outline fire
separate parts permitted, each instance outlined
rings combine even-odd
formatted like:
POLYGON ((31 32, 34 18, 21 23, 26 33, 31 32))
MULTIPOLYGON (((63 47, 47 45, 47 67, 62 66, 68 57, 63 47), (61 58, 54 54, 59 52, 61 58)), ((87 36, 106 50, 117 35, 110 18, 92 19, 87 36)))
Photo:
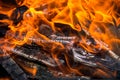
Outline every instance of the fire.
POLYGON ((0 80, 10 80, 12 79, 5 77, 7 78, 0 78, 0 80))
MULTIPOLYGON (((70 72, 73 72, 79 75, 83 75, 81 74, 83 73, 79 72, 79 68, 74 68, 70 65, 69 61, 69 57, 67 57, 67 53, 66 48, 61 42, 53 41, 54 42, 49 42, 51 38, 39 32, 39 30, 43 28, 42 24, 45 24, 49 26, 48 28, 51 29, 52 34, 56 34, 59 32, 63 33, 64 26, 69 28, 65 28, 75 31, 72 33, 68 33, 69 36, 74 36, 78 38, 78 41, 77 39, 75 40, 74 38, 73 43, 78 42, 77 46, 82 48, 91 53, 97 53, 96 49, 106 49, 103 44, 104 43, 109 49, 113 51, 118 55, 120 56, 120 36, 118 35, 118 31, 117 29, 120 25, 120 11, 119 13, 120 5, 120 1, 118 0, 94 0, 96 1, 90 0, 17 0, 15 1, 16 3, 7 4, 2 0, 0 2, 0 13, 5 15, 9 18, 5 19, 0 19, 0 23, 4 23, 7 24, 10 29, 6 32, 5 37, 0 39, 0 45, 2 45, 1 48, 3 48, 7 50, 7 47, 14 48, 17 46, 21 46, 25 44, 29 44, 29 45, 33 42, 39 45, 40 46, 44 47, 46 51, 48 47, 51 48, 50 52, 49 54, 53 57, 57 64, 60 64, 59 57, 61 54, 65 56, 66 64, 67 62, 67 67, 63 65, 59 66, 61 70, 65 71, 65 69, 70 72), (94 44, 96 45, 87 43, 87 39, 89 35, 90 36, 98 43, 94 44), (81 33, 83 30, 86 34, 87 35, 82 35, 81 33), (58 26, 55 24, 60 24, 60 27, 56 27, 58 26), (21 9, 26 10, 23 13, 21 9), (76 35, 77 32, 80 35, 76 35), (38 38, 41 41, 37 41, 38 38), (50 43, 45 43, 44 41, 45 41, 50 43)), ((105 72, 104 74, 108 76, 105 72)), ((67 36, 65 35, 63 34, 63 36, 67 36)), ((70 48, 68 44, 67 47, 69 47, 70 48)), ((73 46, 71 42, 71 45, 73 46)), ((101 73, 103 73, 102 70, 101 73)))

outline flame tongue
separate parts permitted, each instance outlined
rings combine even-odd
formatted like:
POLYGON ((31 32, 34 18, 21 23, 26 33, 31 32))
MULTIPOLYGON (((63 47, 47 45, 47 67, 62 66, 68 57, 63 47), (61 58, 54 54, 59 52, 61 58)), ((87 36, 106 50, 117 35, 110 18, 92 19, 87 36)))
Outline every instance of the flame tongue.
MULTIPOLYGON (((81 63, 85 63, 88 65, 96 66, 98 64, 91 64, 91 62, 85 60, 81 60, 81 56, 86 58, 86 57, 75 52, 73 48, 79 48, 84 49, 81 53, 89 53, 93 55, 92 53, 96 54, 100 53, 101 50, 105 50, 109 52, 112 57, 116 59, 119 57, 120 53, 120 39, 119 32, 118 28, 120 24, 120 11, 119 13, 120 5, 120 1, 119 0, 113 1, 115 0, 108 0, 104 1, 98 0, 95 1, 91 0, 38 0, 13 0, 14 2, 10 4, 7 4, 2 0, 0 2, 0 29, 7 25, 9 29, 6 29, 9 31, 6 32, 4 37, 2 36, 0 43, 0 47, 6 49, 4 50, 9 50, 8 47, 13 48, 13 49, 18 46, 22 46, 25 44, 30 44, 35 43, 40 46, 51 55, 57 65, 62 64, 60 67, 64 72, 64 67, 71 71, 80 75, 83 75, 79 72, 79 68, 72 68, 70 63, 69 60, 69 55, 71 49, 73 53, 73 54, 81 63), (65 67, 63 64, 59 59, 62 55, 65 61, 66 65, 65 67)), ((1 34, 1 29, 0 32, 1 34)))

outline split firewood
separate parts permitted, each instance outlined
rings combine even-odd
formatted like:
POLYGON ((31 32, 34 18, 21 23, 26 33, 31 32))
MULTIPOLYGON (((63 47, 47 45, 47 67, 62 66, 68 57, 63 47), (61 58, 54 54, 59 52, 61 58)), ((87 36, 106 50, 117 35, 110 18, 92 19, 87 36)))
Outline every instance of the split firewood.
MULTIPOLYGON (((84 60, 88 58, 88 56, 85 56, 78 53, 73 49, 72 50, 74 58, 74 60, 79 62, 83 64, 88 66, 97 67, 97 64, 93 62, 86 60, 84 60)), ((83 54, 87 54, 87 53, 82 51, 83 54)), ((94 57, 94 56, 93 55, 93 57, 94 57)))
POLYGON ((3 57, 0 57, 0 63, 7 72, 11 75, 12 79, 17 80, 28 80, 27 77, 26 73, 24 73, 24 72, 18 65, 10 56, 8 53, 3 53, 5 52, 1 53, 0 54, 3 54, 3 57))
POLYGON ((83 29, 87 35, 93 37, 93 38, 96 42, 98 44, 102 47, 100 48, 106 49, 104 50, 108 51, 108 54, 114 59, 118 61, 120 61, 120 60, 119 56, 110 49, 109 49, 107 44, 103 42, 96 39, 92 36, 90 34, 87 30, 83 29))
MULTIPOLYGON (((22 50, 16 48, 14 49, 14 48, 10 48, 10 47, 8 47, 6 48, 6 51, 10 52, 10 53, 13 53, 17 55, 21 56, 29 60, 31 60, 31 61, 37 61, 37 62, 40 62, 51 67, 55 67, 58 66, 58 64, 56 64, 55 60, 49 56, 43 54, 43 53, 38 53, 39 56, 32 55, 24 53, 22 50)), ((61 64, 63 61, 61 61, 61 64)), ((59 64, 60 65, 60 64, 59 64)))
POLYGON ((27 39, 29 40, 36 43, 53 43, 57 42, 65 44, 69 44, 70 42, 71 41, 63 40, 44 40, 37 38, 39 39, 32 38, 27 39))

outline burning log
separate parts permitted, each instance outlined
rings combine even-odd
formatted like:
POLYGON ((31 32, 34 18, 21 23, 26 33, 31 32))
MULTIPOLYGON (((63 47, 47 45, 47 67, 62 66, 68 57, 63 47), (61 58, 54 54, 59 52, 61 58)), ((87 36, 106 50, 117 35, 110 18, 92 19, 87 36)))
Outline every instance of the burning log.
MULTIPOLYGON (((104 50, 108 51, 108 54, 113 58, 118 61, 120 61, 119 56, 111 50, 109 49, 107 44, 94 38, 94 39, 97 43, 98 44, 102 47, 100 48, 106 49, 104 50)), ((88 31, 83 29, 86 33, 88 35, 92 37, 88 31)))
MULTIPOLYGON (((72 50, 73 54, 74 57, 73 57, 75 61, 76 61, 87 66, 98 68, 103 69, 107 74, 111 73, 108 71, 106 72, 106 71, 107 70, 103 68, 105 67, 98 65, 96 62, 98 61, 95 61, 96 58, 94 54, 93 56, 92 54, 87 52, 81 48, 75 49, 73 46, 74 42, 72 37, 65 37, 55 36, 57 37, 52 39, 54 40, 50 42, 55 42, 55 39, 57 41, 56 39, 58 39, 58 40, 60 43, 64 44, 64 42, 62 42, 63 41, 66 40, 70 43, 66 43, 68 44, 72 43, 69 41, 73 41, 73 44, 71 45, 70 46, 72 50), (81 53, 76 53, 79 52, 81 53), (61 42, 60 41, 59 40, 61 40, 61 42), (92 58, 93 60, 91 60, 92 58)), ((38 57, 33 55, 24 53, 21 49, 17 49, 16 47, 16 49, 12 49, 8 48, 8 52, 9 51, 18 55, 26 58, 33 61, 36 61, 44 63, 46 65, 53 67, 60 66, 56 64, 54 60, 55 59, 53 59, 49 57, 46 57, 48 56, 41 53, 40 54, 38 53, 39 56, 42 56, 40 57, 38 57)), ((48 43, 51 41, 47 40, 49 41, 45 40, 47 41, 44 40, 32 38, 30 38, 28 39, 34 42, 41 42, 48 43)), ((111 75, 112 77, 112 72, 111 75)))
MULTIPOLYGON (((72 49, 74 57, 74 60, 84 64, 85 65, 92 66, 93 67, 97 67, 97 64, 87 60, 83 60, 86 59, 92 56, 93 58, 94 56, 95 55, 85 56, 84 56, 74 51, 76 50, 72 49)), ((82 51, 82 50, 81 48, 82 54, 87 54, 87 53, 82 51)))
POLYGON ((8 47, 7 50, 8 52, 13 53, 17 55, 21 56, 28 59, 28 60, 40 62, 51 67, 55 67, 58 66, 53 59, 49 56, 45 55, 45 54, 40 52, 37 54, 38 56, 33 55, 35 54, 29 54, 25 53, 20 49, 18 48, 12 49, 8 47))
POLYGON ((71 41, 63 40, 45 40, 32 38, 29 38, 29 40, 36 43, 41 43, 39 42, 44 43, 53 43, 57 42, 65 44, 69 44, 70 42, 71 41))
MULTIPOLYGON (((83 52, 85 51, 79 48, 78 49, 74 49, 72 50, 74 57, 73 57, 75 61, 80 62, 80 63, 85 65, 88 66, 96 68, 98 68, 103 71, 104 71, 106 75, 108 75, 112 77, 114 75, 110 72, 109 71, 109 70, 104 68, 104 66, 101 66, 96 63, 97 61, 95 63, 95 60, 91 60, 91 57, 93 59, 97 58, 93 55, 89 54, 85 52, 83 52), (75 51, 81 51, 81 54, 80 54, 75 51)), ((40 53, 39 55, 41 55, 41 57, 33 56, 34 55, 24 53, 20 48, 13 49, 9 48, 7 48, 8 50, 7 51, 11 53, 11 52, 15 54, 23 57, 28 59, 28 60, 41 62, 45 64, 46 65, 53 67, 59 66, 61 65, 57 65, 52 58, 48 57, 46 57, 48 56, 40 53), (45 60, 44 58, 45 56, 45 60)), ((93 74, 96 75, 100 75, 97 73, 93 74)), ((61 62, 62 64, 62 61, 61 62)))
POLYGON ((108 64, 104 64, 104 60, 100 59, 98 60, 100 61, 95 60, 97 57, 94 55, 84 52, 83 51, 82 49, 78 49, 80 50, 84 53, 82 54, 83 53, 80 54, 75 51, 75 49, 71 50, 73 51, 74 59, 76 61, 81 63, 82 64, 96 68, 97 68, 103 71, 107 74, 110 74, 108 75, 114 78, 113 73, 111 73, 111 72, 108 68, 109 65, 108 64), (83 54, 84 54, 84 55, 83 56, 83 54), (85 55, 86 54, 88 55, 85 55))
POLYGON ((1 54, 5 54, 4 55, 3 57, 0 57, 0 64, 5 68, 7 72, 11 75, 12 79, 16 80, 20 79, 18 80, 27 80, 27 77, 23 70, 19 67, 16 63, 9 55, 10 54, 2 53, 0 52, 1 54))
MULTIPOLYGON (((97 64, 97 61, 95 62, 96 57, 94 57, 96 56, 86 52, 80 48, 77 49, 73 48, 72 50, 74 57, 73 57, 75 61, 76 61, 84 65, 96 68, 98 68, 106 72, 106 74, 110 74, 109 70, 104 69, 104 67, 97 64), (76 53, 79 52, 80 51, 80 53, 76 53)), ((50 56, 45 55, 42 53, 37 53, 39 56, 38 57, 34 55, 29 53, 29 54, 24 53, 22 50, 22 48, 18 48, 20 47, 14 49, 7 47, 9 48, 4 48, 7 49, 8 52, 13 53, 17 55, 21 56, 28 59, 28 60, 35 61, 43 63, 48 66, 52 67, 61 66, 57 64, 56 64, 54 60, 55 59, 50 58, 50 56)), ((65 61, 66 60, 62 60, 61 62, 62 64, 60 65, 63 65, 65 61)), ((109 76, 112 76, 112 72, 111 75, 109 76)), ((100 59, 99 60, 100 62, 100 59)))

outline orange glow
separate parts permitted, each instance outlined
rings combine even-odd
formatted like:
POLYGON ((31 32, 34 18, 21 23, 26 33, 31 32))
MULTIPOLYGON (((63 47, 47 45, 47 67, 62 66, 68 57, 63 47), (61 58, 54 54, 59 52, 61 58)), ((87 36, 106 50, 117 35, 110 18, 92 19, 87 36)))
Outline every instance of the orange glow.
POLYGON ((11 79, 7 77, 5 78, 0 78, 0 80, 11 80, 11 79))
POLYGON ((19 63, 22 68, 26 71, 34 76, 35 76, 37 72, 37 68, 35 67, 31 68, 20 63, 19 63))

